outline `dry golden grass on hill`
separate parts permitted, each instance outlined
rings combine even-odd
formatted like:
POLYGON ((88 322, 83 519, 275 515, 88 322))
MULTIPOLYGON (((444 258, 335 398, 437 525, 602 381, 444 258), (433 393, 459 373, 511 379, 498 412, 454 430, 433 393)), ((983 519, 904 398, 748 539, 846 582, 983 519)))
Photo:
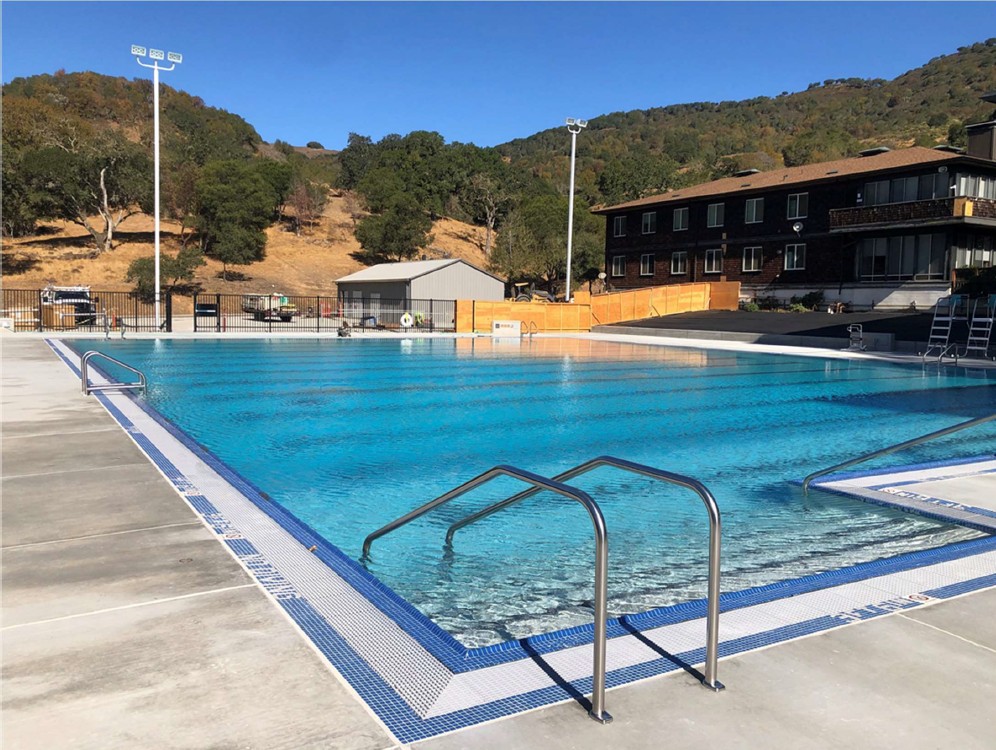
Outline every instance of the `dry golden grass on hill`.
MULTIPOLYGON (((213 260, 197 270, 194 280, 206 293, 278 293, 307 295, 335 295, 336 279, 365 267, 351 255, 361 251, 353 233, 352 200, 348 194, 332 197, 320 221, 297 236, 291 226, 275 225, 267 230, 266 260, 247 266, 232 266, 229 270, 243 275, 246 280, 226 281, 221 278, 222 264, 213 260)), ((133 287, 125 279, 129 264, 134 260, 154 254, 153 217, 138 214, 123 222, 114 235, 120 243, 113 249, 96 257, 88 235, 82 227, 66 222, 49 222, 38 236, 3 240, 3 284, 10 289, 35 289, 50 285, 90 285, 94 290, 127 291, 133 287)), ((422 254, 431 259, 450 257, 463 259, 483 269, 487 264, 483 251, 485 229, 445 218, 435 223, 430 244, 422 254)), ((163 220, 161 227, 162 253, 175 253, 180 247, 179 224, 163 220)), ((191 301, 177 299, 177 312, 185 312, 191 301)))

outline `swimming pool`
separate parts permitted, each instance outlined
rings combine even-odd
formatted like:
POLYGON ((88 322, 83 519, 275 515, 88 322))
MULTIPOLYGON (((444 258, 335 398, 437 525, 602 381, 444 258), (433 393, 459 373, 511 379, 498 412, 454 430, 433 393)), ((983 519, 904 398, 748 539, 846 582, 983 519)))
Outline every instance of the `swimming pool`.
MULTIPOLYGON (((723 591, 736 590, 972 538, 976 532, 822 493, 805 496, 791 482, 820 467, 983 413, 996 405, 994 380, 965 371, 854 361, 705 351, 568 339, 505 342, 486 339, 293 340, 75 342, 79 351, 95 347, 144 370, 150 377, 149 401, 167 418, 354 558, 366 533, 500 462, 548 475, 605 453, 698 477, 715 493, 724 514, 723 591)), ((588 518, 567 501, 543 495, 459 533, 451 555, 441 547, 449 523, 522 487, 503 479, 377 543, 369 570, 469 647, 590 622, 592 541, 588 518)), ((610 532, 610 615, 636 612, 704 596, 707 523, 696 496, 604 468, 574 482, 601 503, 610 532)), ((996 429, 981 429, 911 451, 904 462, 992 452, 996 429)))

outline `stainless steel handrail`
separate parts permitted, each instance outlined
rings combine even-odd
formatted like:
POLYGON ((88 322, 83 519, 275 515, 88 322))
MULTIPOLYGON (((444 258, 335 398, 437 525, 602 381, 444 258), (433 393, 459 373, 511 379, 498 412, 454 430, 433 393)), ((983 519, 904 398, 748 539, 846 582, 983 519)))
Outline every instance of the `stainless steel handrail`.
POLYGON ((81 359, 81 379, 83 395, 88 395, 93 392, 98 391, 129 389, 141 389, 144 395, 147 391, 147 380, 145 375, 139 370, 102 352, 92 350, 85 353, 81 359), (135 383, 111 383, 99 385, 90 385, 88 375, 89 360, 96 356, 101 357, 125 369, 138 375, 139 381, 135 383))
MULTIPOLYGON (((610 456, 600 456, 557 475, 551 479, 556 482, 567 481, 601 466, 610 466, 646 476, 690 489, 698 494, 706 506, 710 523, 707 595, 707 634, 705 668, 703 684, 714 690, 721 690, 725 687, 717 679, 719 607, 720 583, 721 520, 718 504, 709 490, 700 482, 693 478, 610 456)), ((534 488, 517 494, 483 509, 451 525, 446 533, 446 545, 451 544, 455 532, 460 529, 536 494, 538 490, 534 488)))
POLYGON ((970 420, 951 427, 926 434, 921 436, 862 456, 810 474, 803 481, 803 491, 807 493, 810 484, 815 478, 836 472, 866 461, 910 447, 924 443, 936 438, 940 437, 991 421, 996 419, 996 414, 970 420))
POLYGON ((375 540, 499 476, 509 476, 533 485, 535 491, 548 490, 575 500, 585 508, 592 521, 595 534, 594 609, 593 679, 590 717, 602 723, 609 723, 613 719, 605 709, 606 648, 608 537, 604 518, 597 503, 586 493, 561 483, 512 466, 498 465, 454 489, 397 519, 367 536, 363 544, 362 560, 368 560, 371 545, 375 540))

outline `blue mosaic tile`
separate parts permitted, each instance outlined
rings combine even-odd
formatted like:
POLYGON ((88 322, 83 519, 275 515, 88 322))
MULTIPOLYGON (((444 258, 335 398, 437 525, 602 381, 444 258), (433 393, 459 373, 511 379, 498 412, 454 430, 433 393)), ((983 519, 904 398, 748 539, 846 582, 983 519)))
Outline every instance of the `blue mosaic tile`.
MULTIPOLYGON (((403 744, 553 703, 575 699, 581 712, 591 686, 591 677, 543 688, 425 720, 419 716, 349 644, 308 601, 291 587, 250 541, 239 535, 222 539, 324 655, 403 744)), ((589 624, 479 649, 466 649, 354 561, 235 472, 159 414, 143 400, 124 394, 252 501, 298 541, 316 548, 314 554, 420 642, 431 653, 457 673, 520 659, 542 660, 542 655, 592 642, 593 626, 589 624)), ((842 584, 960 558, 996 549, 996 538, 987 538, 733 593, 721 596, 721 610, 728 611, 842 584)), ((917 601, 893 600, 863 607, 839 615, 821 617, 720 643, 719 653, 725 657, 919 605, 917 601)), ((705 599, 612 620, 608 623, 609 637, 625 636, 635 631, 705 617, 705 599)), ((704 660, 705 648, 698 648, 612 671, 606 677, 609 688, 635 680, 685 669, 704 660)), ((104 394, 97 395, 106 408, 181 492, 194 487, 104 394)), ((221 536, 231 530, 227 522, 205 496, 186 491, 187 500, 221 536)), ((940 599, 996 585, 996 574, 924 592, 940 599)), ((79 370, 53 346, 57 354, 79 375, 79 370)))

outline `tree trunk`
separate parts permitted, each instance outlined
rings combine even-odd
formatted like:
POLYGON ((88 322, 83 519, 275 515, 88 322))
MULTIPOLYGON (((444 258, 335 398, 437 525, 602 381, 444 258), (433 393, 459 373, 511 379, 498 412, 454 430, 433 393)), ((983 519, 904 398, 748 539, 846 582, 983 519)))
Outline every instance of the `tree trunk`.
POLYGON ((111 210, 108 204, 108 196, 105 181, 106 166, 100 170, 101 209, 100 210, 101 215, 104 220, 104 230, 101 234, 103 239, 98 241, 101 252, 110 250, 113 246, 113 231, 115 225, 111 210))

